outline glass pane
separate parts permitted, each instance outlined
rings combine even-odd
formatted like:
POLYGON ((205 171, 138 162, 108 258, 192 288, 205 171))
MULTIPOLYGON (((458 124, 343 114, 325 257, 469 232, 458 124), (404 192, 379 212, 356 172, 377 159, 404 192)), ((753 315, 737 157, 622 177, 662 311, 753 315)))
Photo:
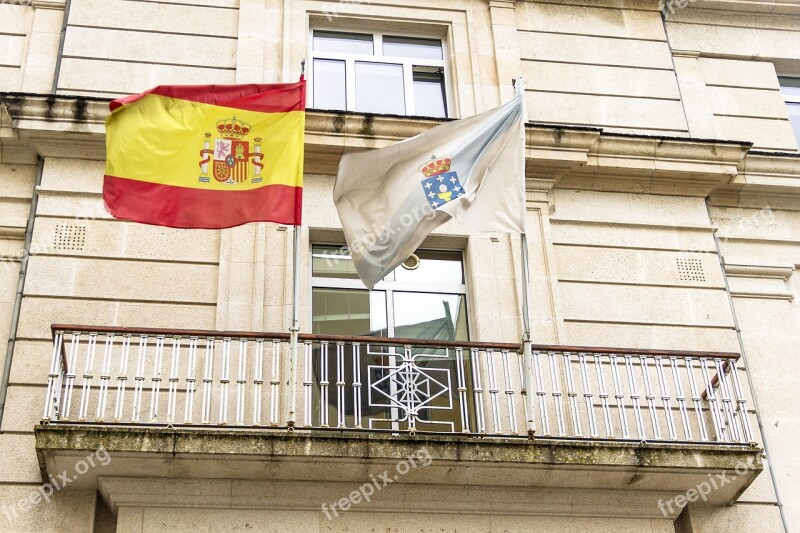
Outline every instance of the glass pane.
POLYGON ((462 263, 462 257, 460 252, 417 250, 416 254, 420 259, 419 266, 413 270, 408 270, 401 265, 394 271, 397 281, 426 283, 464 284, 464 277, 462 263))
POLYGON ((314 108, 318 109, 339 110, 346 110, 345 61, 314 59, 314 66, 313 78, 314 88, 314 108))
POLYGON ((369 34, 347 33, 323 31, 314 31, 313 38, 313 51, 332 52, 363 54, 372 55, 374 50, 373 45, 373 36, 369 34))
POLYGON ((779 82, 781 86, 781 91, 788 101, 796 102, 800 101, 800 78, 779 78, 779 82))
POLYGON ((355 62, 356 84, 356 111, 370 113, 394 114, 401 115, 405 114, 405 104, 403 74, 402 65, 392 64, 384 64, 365 62, 355 62))
POLYGON ((413 72, 413 80, 415 100, 415 109, 414 114, 419 116, 434 117, 447 117, 446 111, 444 84, 444 76, 440 69, 436 68, 434 72, 426 72, 430 68, 420 67, 414 67, 413 72))
POLYGON ((789 104, 788 106, 789 116, 791 123, 798 145, 800 145, 800 104, 789 104))
POLYGON ((465 295, 422 293, 408 293, 394 292, 394 301, 395 337, 406 338, 445 340, 468 340, 465 295))
POLYGON ((349 289, 312 288, 312 330, 314 334, 333 335, 366 336, 377 336, 384 337, 388 336, 386 314, 385 292, 379 291, 372 291, 349 289))
POLYGON ((443 53, 441 40, 435 39, 429 39, 402 37, 385 36, 383 39, 383 55, 387 56, 413 58, 417 58, 439 60, 443 60, 443 53))
POLYGON ((346 247, 314 246, 312 250, 312 276, 320 277, 352 279, 359 279, 352 259, 346 247))

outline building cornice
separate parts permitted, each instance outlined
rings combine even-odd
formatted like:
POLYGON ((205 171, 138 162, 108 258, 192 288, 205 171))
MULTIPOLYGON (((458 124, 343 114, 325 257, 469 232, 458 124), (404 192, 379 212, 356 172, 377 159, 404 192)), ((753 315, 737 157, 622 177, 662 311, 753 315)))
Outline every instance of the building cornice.
POLYGON ((800 16, 800 4, 795 0, 702 0, 698 1, 688 0, 694 2, 689 7, 706 11, 716 12, 720 14, 766 15, 777 15, 800 16))
MULTIPOLYGON (((719 197, 735 195, 738 201, 745 195, 784 197, 794 202, 800 195, 800 157, 796 154, 753 152, 749 143, 727 141, 612 133, 600 129, 533 123, 526 124, 526 173, 528 190, 546 193, 554 187, 593 190, 705 197, 714 194, 719 197)), ((108 99, 101 98, 3 93, 0 97, 0 142, 6 149, 27 147, 43 157, 52 157, 103 160, 105 156, 105 120, 108 115, 108 99)), ((335 175, 342 153, 382 147, 424 132, 442 122, 437 119, 308 110, 306 114, 306 173, 335 175)))
POLYGON ((713 205, 736 207, 760 207, 766 204, 779 209, 800 210, 800 154, 793 154, 749 151, 738 165, 736 176, 728 183, 718 188, 711 197, 713 205))

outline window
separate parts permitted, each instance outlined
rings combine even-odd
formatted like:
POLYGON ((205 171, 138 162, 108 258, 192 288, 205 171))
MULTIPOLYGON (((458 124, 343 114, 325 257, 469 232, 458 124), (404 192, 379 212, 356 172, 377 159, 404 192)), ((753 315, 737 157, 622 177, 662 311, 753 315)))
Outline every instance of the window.
POLYGON ((317 109, 353 111, 367 113, 447 117, 446 79, 443 43, 441 39, 313 30, 311 48, 312 65, 311 78, 312 107, 317 109))
POLYGON ((339 247, 327 246, 314 246, 312 252, 312 326, 314 334, 392 337, 444 340, 468 340, 465 285, 461 253, 448 251, 418 251, 419 263, 413 270, 400 266, 377 285, 373 291, 367 291, 357 275, 351 257, 339 247))
POLYGON ((781 87, 787 106, 790 122, 794 131, 795 137, 800 147, 800 78, 783 77, 779 79, 781 87))
MULTIPOLYGON (((351 257, 339 247, 315 245, 312 249, 312 329, 314 334, 468 341, 468 327, 462 253, 446 251, 416 251, 419 261, 411 270, 401 265, 368 292, 357 276, 351 257)), ((403 349, 377 345, 363 346, 357 357, 359 369, 355 372, 352 346, 346 345, 343 359, 337 359, 336 350, 320 348, 310 355, 315 381, 319 384, 323 366, 328 373, 342 365, 347 410, 345 414, 347 428, 355 424, 352 406, 354 375, 358 374, 364 383, 360 409, 365 423, 372 429, 404 430, 408 427, 397 409, 370 398, 397 393, 391 380, 384 379, 402 362, 403 349)), ((421 430, 461 432, 460 399, 452 381, 447 381, 447 392, 430 403, 421 415, 423 423, 417 425, 421 430)), ((414 363, 431 374, 456 376, 456 361, 454 352, 427 348, 413 351, 414 363)), ((329 415, 335 419, 336 387, 330 387, 326 401, 321 403, 317 392, 312 404, 314 424, 320 420, 320 403, 329 405, 329 415)), ((471 391, 471 368, 468 353, 464 353, 465 374, 471 391)))

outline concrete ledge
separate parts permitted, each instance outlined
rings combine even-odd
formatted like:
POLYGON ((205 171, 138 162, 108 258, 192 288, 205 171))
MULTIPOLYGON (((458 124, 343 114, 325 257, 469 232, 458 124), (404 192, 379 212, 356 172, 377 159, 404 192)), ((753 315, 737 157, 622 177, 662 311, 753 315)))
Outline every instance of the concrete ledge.
POLYGON ((714 476, 725 474, 730 480, 709 496, 709 502, 721 505, 733 503, 762 470, 761 450, 744 446, 643 443, 546 439, 521 439, 479 438, 456 435, 399 435, 328 431, 296 431, 291 433, 284 429, 236 430, 219 430, 207 428, 183 428, 64 425, 40 425, 35 427, 36 445, 43 477, 73 470, 76 464, 98 448, 104 448, 112 459, 107 466, 91 470, 70 485, 83 488, 96 487, 98 476, 217 479, 332 481, 360 482, 369 479, 369 473, 381 470, 422 451, 430 458, 430 466, 419 470, 409 482, 453 485, 603 489, 659 491, 681 494, 714 476))
MULTIPOLYGON (((537 123, 528 123, 526 127, 527 187, 529 192, 546 193, 554 187, 591 190, 705 197, 713 192, 722 191, 729 195, 742 193, 743 183, 758 193, 789 197, 800 195, 800 182, 795 178, 800 172, 800 159, 790 154, 748 157, 747 173, 742 163, 751 149, 751 143, 708 139, 699 139, 605 132, 601 129, 537 123), (753 173, 753 167, 759 161, 763 171, 753 173)), ((4 114, 2 137, 8 139, 3 143, 21 150, 34 151, 42 156, 101 160, 105 158, 104 122, 108 114, 108 99, 77 96, 0 93, 0 113, 4 114)), ((444 121, 430 118, 307 110, 306 114, 305 169, 308 174, 335 174, 342 155, 347 152, 383 147, 426 131, 444 121)))

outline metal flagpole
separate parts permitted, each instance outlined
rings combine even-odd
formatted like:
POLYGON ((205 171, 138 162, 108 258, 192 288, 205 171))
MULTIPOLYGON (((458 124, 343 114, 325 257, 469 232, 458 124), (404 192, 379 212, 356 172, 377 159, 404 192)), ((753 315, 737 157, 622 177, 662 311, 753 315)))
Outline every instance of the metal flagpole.
MULTIPOLYGON (((526 426, 529 437, 533 438, 535 431, 534 406, 534 399, 532 383, 532 353, 531 330, 529 312, 529 269, 528 246, 526 233, 524 230, 520 235, 521 239, 522 271, 522 312, 523 330, 522 334, 523 350, 523 384, 526 394, 526 426)), ((521 150, 521 178, 523 182, 523 195, 525 188, 525 123, 526 119, 524 97, 523 78, 519 77, 514 80, 515 96, 522 96, 522 105, 521 150)), ((526 212, 523 216, 523 222, 526 226, 526 212)), ((525 202, 522 207, 525 211, 525 202)))
MULTIPOLYGON (((289 398, 287 427, 291 430, 294 428, 296 421, 296 368, 299 326, 299 284, 300 226, 296 224, 293 228, 293 265, 292 312, 292 317, 290 329, 289 379, 289 398)), ((305 58, 301 63, 301 80, 304 79, 305 63, 305 58)))
POLYGON ((300 238, 300 226, 295 225, 293 228, 293 278, 292 301, 292 320, 290 328, 289 382, 289 409, 287 426, 291 429, 295 426, 296 418, 296 368, 299 326, 299 260, 300 238))

